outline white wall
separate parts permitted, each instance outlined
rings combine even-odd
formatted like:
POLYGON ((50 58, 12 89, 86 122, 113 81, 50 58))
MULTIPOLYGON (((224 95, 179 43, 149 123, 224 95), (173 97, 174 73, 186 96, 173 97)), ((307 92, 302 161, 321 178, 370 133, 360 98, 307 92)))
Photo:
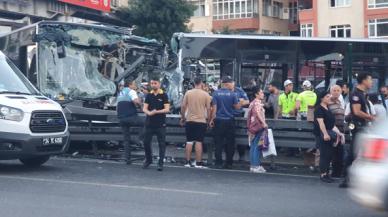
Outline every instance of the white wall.
POLYGON ((330 0, 318 0, 318 37, 330 37, 329 30, 329 26, 340 25, 344 25, 348 24, 351 25, 351 38, 364 38, 364 9, 362 0, 352 0, 352 4, 348 7, 331 8, 329 4, 330 0))

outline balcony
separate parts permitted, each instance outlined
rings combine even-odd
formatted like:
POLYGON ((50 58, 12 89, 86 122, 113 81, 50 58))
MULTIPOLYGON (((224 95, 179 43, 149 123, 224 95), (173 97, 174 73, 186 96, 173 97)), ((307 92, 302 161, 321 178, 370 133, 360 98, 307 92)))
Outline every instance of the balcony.
POLYGON ((213 29, 216 30, 221 30, 226 27, 227 27, 231 30, 248 30, 259 29, 260 25, 259 18, 256 16, 252 16, 254 17, 248 18, 231 19, 219 20, 213 20, 213 29))

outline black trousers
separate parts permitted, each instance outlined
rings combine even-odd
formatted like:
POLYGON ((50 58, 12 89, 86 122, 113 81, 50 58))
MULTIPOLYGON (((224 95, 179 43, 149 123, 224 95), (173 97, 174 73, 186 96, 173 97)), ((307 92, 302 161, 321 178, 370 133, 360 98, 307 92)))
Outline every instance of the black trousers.
POLYGON ((131 157, 131 153, 132 149, 130 143, 131 145, 130 128, 131 126, 129 122, 127 121, 120 121, 120 124, 122 131, 124 142, 123 144, 125 152, 124 151, 125 156, 124 157, 126 161, 130 161, 131 157))
POLYGON ((247 147, 246 145, 237 145, 237 149, 240 159, 244 157, 247 147))
POLYGON ((340 144, 333 148, 333 152, 332 169, 333 169, 332 174, 334 177, 338 177, 342 176, 343 172, 344 164, 344 145, 340 144))
POLYGON ((215 147, 216 145, 215 153, 216 165, 222 165, 223 161, 222 160, 222 155, 223 149, 225 149, 226 155, 226 164, 228 165, 232 165, 233 163, 233 158, 235 150, 235 124, 234 119, 230 119, 232 120, 215 120, 214 137, 215 135, 215 147))
POLYGON ((329 173, 330 169, 330 164, 333 158, 334 149, 333 145, 333 141, 324 141, 323 136, 319 136, 318 138, 320 143, 319 145, 320 155, 320 165, 319 165, 321 174, 322 173, 329 173))
POLYGON ((151 145, 153 136, 156 135, 158 141, 159 149, 159 160, 158 164, 163 165, 163 161, 165 157, 166 147, 166 129, 165 127, 155 128, 149 127, 145 127, 144 138, 144 145, 146 162, 152 163, 152 149, 151 145))

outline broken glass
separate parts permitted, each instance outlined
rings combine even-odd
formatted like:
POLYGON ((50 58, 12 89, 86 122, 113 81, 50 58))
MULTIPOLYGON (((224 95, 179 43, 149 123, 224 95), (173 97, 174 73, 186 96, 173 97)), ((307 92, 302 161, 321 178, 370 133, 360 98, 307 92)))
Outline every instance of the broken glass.
POLYGON ((116 84, 103 76, 98 70, 101 61, 98 55, 98 50, 93 49, 87 50, 66 47, 66 57, 60 59, 56 51, 57 47, 56 43, 50 42, 41 42, 39 45, 39 85, 42 92, 46 95, 56 99, 66 98, 67 99, 93 99, 114 94, 116 90, 116 84))

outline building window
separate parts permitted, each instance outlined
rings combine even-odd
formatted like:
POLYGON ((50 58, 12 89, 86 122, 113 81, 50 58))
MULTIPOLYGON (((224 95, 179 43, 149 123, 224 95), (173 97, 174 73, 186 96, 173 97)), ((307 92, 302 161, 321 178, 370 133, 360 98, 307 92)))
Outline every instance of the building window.
POLYGON ((289 19, 289 23, 292 24, 297 24, 298 22, 298 3, 296 2, 292 3, 291 1, 289 4, 289 12, 290 14, 289 19))
POLYGON ((198 0, 196 1, 191 1, 192 4, 196 7, 194 13, 193 17, 202 17, 207 15, 205 9, 206 11, 205 0, 198 0))
POLYGON ((330 26, 330 37, 335 38, 350 38, 351 36, 351 26, 349 25, 339 25, 335 26, 330 26))
POLYGON ((283 10, 283 4, 279 2, 274 1, 273 4, 273 15, 272 13, 273 17, 275 17, 279 18, 284 15, 282 14, 283 10))
POLYGON ((372 19, 374 20, 369 20, 368 29, 368 34, 370 38, 387 37, 388 37, 388 19, 372 19))
POLYGON ((257 11, 257 9, 255 9, 256 4, 256 0, 213 0, 213 19, 217 20, 228 19, 250 18, 252 18, 257 11))
POLYGON ((301 24, 301 29, 300 33, 301 35, 299 36, 304 37, 313 37, 313 24, 301 24))
MULTIPOLYGON (((267 16, 279 18, 283 18, 283 3, 277 1, 267 0, 263 0, 263 16, 267 16)), ((288 17, 287 18, 288 20, 288 17)))
POLYGON ((368 0, 368 8, 381 8, 388 7, 388 0, 368 0))
POLYGON ((271 16, 272 14, 272 0, 263 0, 263 16, 271 16))
POLYGON ((48 11, 57 13, 61 13, 64 14, 68 12, 68 9, 66 4, 61 2, 57 2, 51 1, 48 6, 48 11))
POLYGON ((330 6, 333 7, 343 7, 350 6, 351 4, 351 0, 330 0, 330 6))

